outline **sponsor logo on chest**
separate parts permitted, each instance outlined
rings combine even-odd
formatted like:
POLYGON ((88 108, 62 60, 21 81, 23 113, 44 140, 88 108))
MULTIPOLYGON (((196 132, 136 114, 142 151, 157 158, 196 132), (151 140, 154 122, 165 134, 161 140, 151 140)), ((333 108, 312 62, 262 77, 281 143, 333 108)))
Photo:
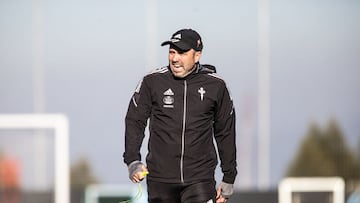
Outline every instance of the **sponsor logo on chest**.
POLYGON ((163 95, 163 107, 166 108, 174 108, 174 94, 172 90, 171 89, 170 87, 169 89, 164 92, 163 95))
MULTIPOLYGON (((171 88, 168 88, 163 94, 163 107, 166 108, 174 108, 174 93, 171 88)), ((198 92, 200 101, 203 101, 206 92, 204 88, 202 87, 200 87, 197 92, 198 92)))

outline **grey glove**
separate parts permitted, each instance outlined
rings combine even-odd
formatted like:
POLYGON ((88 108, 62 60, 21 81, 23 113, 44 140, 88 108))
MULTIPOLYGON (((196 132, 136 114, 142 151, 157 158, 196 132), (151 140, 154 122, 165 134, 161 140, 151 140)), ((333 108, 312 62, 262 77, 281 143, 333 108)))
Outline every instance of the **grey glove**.
POLYGON ((128 165, 128 169, 130 181, 131 179, 132 181, 132 177, 138 172, 142 172, 143 170, 143 166, 144 164, 140 161, 134 161, 128 165))
POLYGON ((221 187, 221 194, 224 198, 228 199, 233 193, 234 192, 233 185, 234 184, 224 183, 226 182, 221 182, 218 187, 219 190, 221 187))

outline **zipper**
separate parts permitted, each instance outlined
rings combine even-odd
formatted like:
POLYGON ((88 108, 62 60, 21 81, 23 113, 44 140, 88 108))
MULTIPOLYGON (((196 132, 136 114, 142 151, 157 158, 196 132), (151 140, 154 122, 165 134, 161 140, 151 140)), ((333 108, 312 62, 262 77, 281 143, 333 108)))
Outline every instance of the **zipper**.
POLYGON ((184 102, 183 111, 184 109, 183 116, 182 134, 181 137, 181 154, 180 165, 181 179, 181 183, 184 183, 184 173, 183 169, 184 161, 185 143, 185 133, 186 115, 186 109, 187 103, 186 105, 187 97, 187 83, 185 79, 184 81, 184 102))

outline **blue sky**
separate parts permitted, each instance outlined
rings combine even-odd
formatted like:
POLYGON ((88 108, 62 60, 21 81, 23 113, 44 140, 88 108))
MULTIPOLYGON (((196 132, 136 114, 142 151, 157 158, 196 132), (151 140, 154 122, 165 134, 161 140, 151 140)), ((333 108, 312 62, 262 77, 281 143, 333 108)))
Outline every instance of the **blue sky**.
MULTIPOLYGON (((103 183, 128 183, 127 170, 122 160, 123 147, 124 119, 130 97, 137 83, 147 71, 167 64, 167 48, 159 46, 161 42, 167 40, 176 30, 186 27, 194 28, 201 34, 204 42, 204 50, 201 62, 216 65, 218 72, 226 81, 234 98, 237 115, 238 140, 247 140, 247 143, 239 143, 239 150, 248 162, 242 160, 238 163, 241 174, 243 167, 252 168, 251 185, 256 186, 257 96, 257 2, 249 0, 205 1, 119 1, 112 0, 106 1, 93 0, 57 1, 51 0, 23 1, 0 0, 0 113, 35 113, 34 82, 34 66, 39 65, 43 68, 44 97, 42 106, 45 113, 65 113, 70 120, 70 158, 72 162, 84 156, 90 160, 95 174, 103 183), (242 127, 249 121, 247 139, 242 127), (39 2, 38 6, 33 7, 31 2, 39 2)), ((360 67, 360 4, 357 0, 301 1, 270 0, 270 63, 271 121, 270 174, 271 185, 276 186, 294 155, 311 122, 317 122, 323 127, 331 117, 337 119, 350 145, 355 148, 360 136, 360 67)))

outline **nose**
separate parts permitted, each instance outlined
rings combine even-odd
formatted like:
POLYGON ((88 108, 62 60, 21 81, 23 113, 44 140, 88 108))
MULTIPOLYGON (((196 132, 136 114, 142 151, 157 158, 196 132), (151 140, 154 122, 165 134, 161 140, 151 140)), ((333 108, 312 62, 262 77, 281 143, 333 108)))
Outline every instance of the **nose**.
POLYGON ((172 61, 175 62, 179 61, 180 57, 180 54, 176 53, 175 53, 172 58, 172 61))

